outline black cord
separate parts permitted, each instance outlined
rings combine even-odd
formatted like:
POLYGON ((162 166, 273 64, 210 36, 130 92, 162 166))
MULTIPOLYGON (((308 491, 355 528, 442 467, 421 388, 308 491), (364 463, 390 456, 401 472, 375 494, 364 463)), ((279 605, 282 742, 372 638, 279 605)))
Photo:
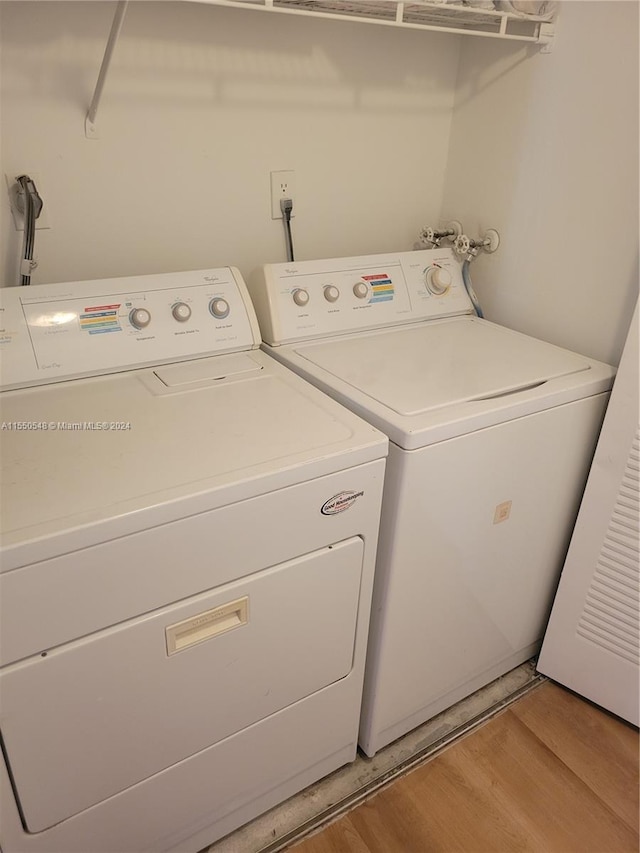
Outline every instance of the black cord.
POLYGON ((283 219, 287 249, 287 261, 294 261, 294 252, 291 227, 291 216, 293 205, 292 199, 282 199, 280 203, 281 210, 283 214, 283 219))
MULTIPOLYGON (((32 260, 33 256, 33 243, 35 227, 35 219, 33 213, 33 205, 30 193, 27 188, 27 180, 26 176, 22 176, 18 180, 23 189, 24 195, 24 234, 22 260, 32 260)), ((21 274, 21 285, 30 285, 31 279, 31 275, 21 274)))

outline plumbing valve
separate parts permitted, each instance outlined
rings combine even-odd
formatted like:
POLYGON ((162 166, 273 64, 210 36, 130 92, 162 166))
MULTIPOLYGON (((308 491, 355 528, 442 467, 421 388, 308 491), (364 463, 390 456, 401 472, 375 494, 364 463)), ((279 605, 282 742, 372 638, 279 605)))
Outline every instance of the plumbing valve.
POLYGON ((471 246, 471 241, 467 236, 462 234, 458 236, 454 242, 454 248, 457 254, 468 254, 470 250, 471 246))
POLYGON ((494 229, 488 229, 480 240, 471 239, 467 236, 463 234, 458 235, 454 241, 454 248, 457 254, 463 255, 467 255, 469 261, 473 258, 477 256, 480 250, 490 253, 495 252, 499 246, 500 240, 499 233, 494 229))
POLYGON ((458 236, 462 234, 462 227, 460 223, 456 221, 451 221, 445 225, 445 229, 439 230, 430 227, 424 228, 419 235, 420 241, 424 244, 430 244, 435 247, 438 247, 443 239, 446 238, 453 242, 458 236))

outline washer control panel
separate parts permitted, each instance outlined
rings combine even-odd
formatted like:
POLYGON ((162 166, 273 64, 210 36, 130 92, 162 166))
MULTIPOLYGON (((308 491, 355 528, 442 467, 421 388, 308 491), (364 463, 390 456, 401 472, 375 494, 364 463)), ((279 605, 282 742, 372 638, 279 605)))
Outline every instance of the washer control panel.
POLYGON ((0 354, 2 358, 2 389, 15 388, 180 360, 256 348, 261 343, 256 318, 243 280, 236 268, 228 268, 0 289, 0 354))
POLYGON ((268 265, 260 269, 250 280, 249 289, 257 312, 263 339, 268 344, 277 345, 310 338, 321 337, 440 317, 475 312, 463 283, 460 264, 452 250, 445 248, 402 253, 268 265))

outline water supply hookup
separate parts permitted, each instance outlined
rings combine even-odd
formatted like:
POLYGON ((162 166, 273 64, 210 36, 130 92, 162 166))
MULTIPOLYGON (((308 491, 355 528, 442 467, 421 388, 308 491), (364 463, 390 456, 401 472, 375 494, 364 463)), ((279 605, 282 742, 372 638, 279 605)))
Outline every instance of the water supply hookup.
POLYGON ((488 229, 480 239, 471 239, 463 234, 458 235, 454 242, 454 249, 457 254, 466 256, 462 264, 462 279, 477 316, 484 319, 483 312, 472 284, 469 267, 473 259, 477 257, 480 251, 491 253, 496 251, 500 242, 499 233, 494 229, 488 229))
POLYGON ((466 255, 469 262, 478 255, 480 250, 491 253, 496 251, 500 243, 500 237, 498 232, 494 229, 488 229, 480 239, 472 239, 461 233, 457 235, 453 241, 453 245, 457 254, 462 255, 466 255))
POLYGON ((419 241, 424 245, 428 245, 432 247, 439 247, 442 240, 446 238, 453 243, 458 237, 462 235, 462 226, 459 222, 454 220, 447 223, 443 229, 435 229, 431 227, 427 227, 422 229, 419 234, 419 241))

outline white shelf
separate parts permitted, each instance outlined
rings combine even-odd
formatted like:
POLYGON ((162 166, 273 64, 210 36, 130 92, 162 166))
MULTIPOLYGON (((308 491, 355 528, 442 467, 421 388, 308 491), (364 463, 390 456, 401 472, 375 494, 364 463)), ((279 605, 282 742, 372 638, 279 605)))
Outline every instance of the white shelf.
MULTIPOLYGON (((553 23, 540 17, 503 12, 495 9, 487 10, 455 3, 435 2, 427 0, 309 0, 184 0, 193 2, 259 11, 268 11, 340 20, 345 20, 432 31, 506 39, 539 44, 542 53, 550 51, 555 29, 553 23)), ((119 0, 91 104, 85 120, 85 133, 87 138, 98 139, 96 124, 97 111, 109 68, 128 5, 128 0, 119 0)))
POLYGON ((494 9, 488 10, 451 3, 422 0, 407 2, 400 0, 186 0, 193 2, 253 10, 277 12, 341 20, 346 20, 433 31, 507 39, 539 44, 544 52, 548 52, 554 36, 554 23, 543 18, 529 15, 519 15, 494 9))

